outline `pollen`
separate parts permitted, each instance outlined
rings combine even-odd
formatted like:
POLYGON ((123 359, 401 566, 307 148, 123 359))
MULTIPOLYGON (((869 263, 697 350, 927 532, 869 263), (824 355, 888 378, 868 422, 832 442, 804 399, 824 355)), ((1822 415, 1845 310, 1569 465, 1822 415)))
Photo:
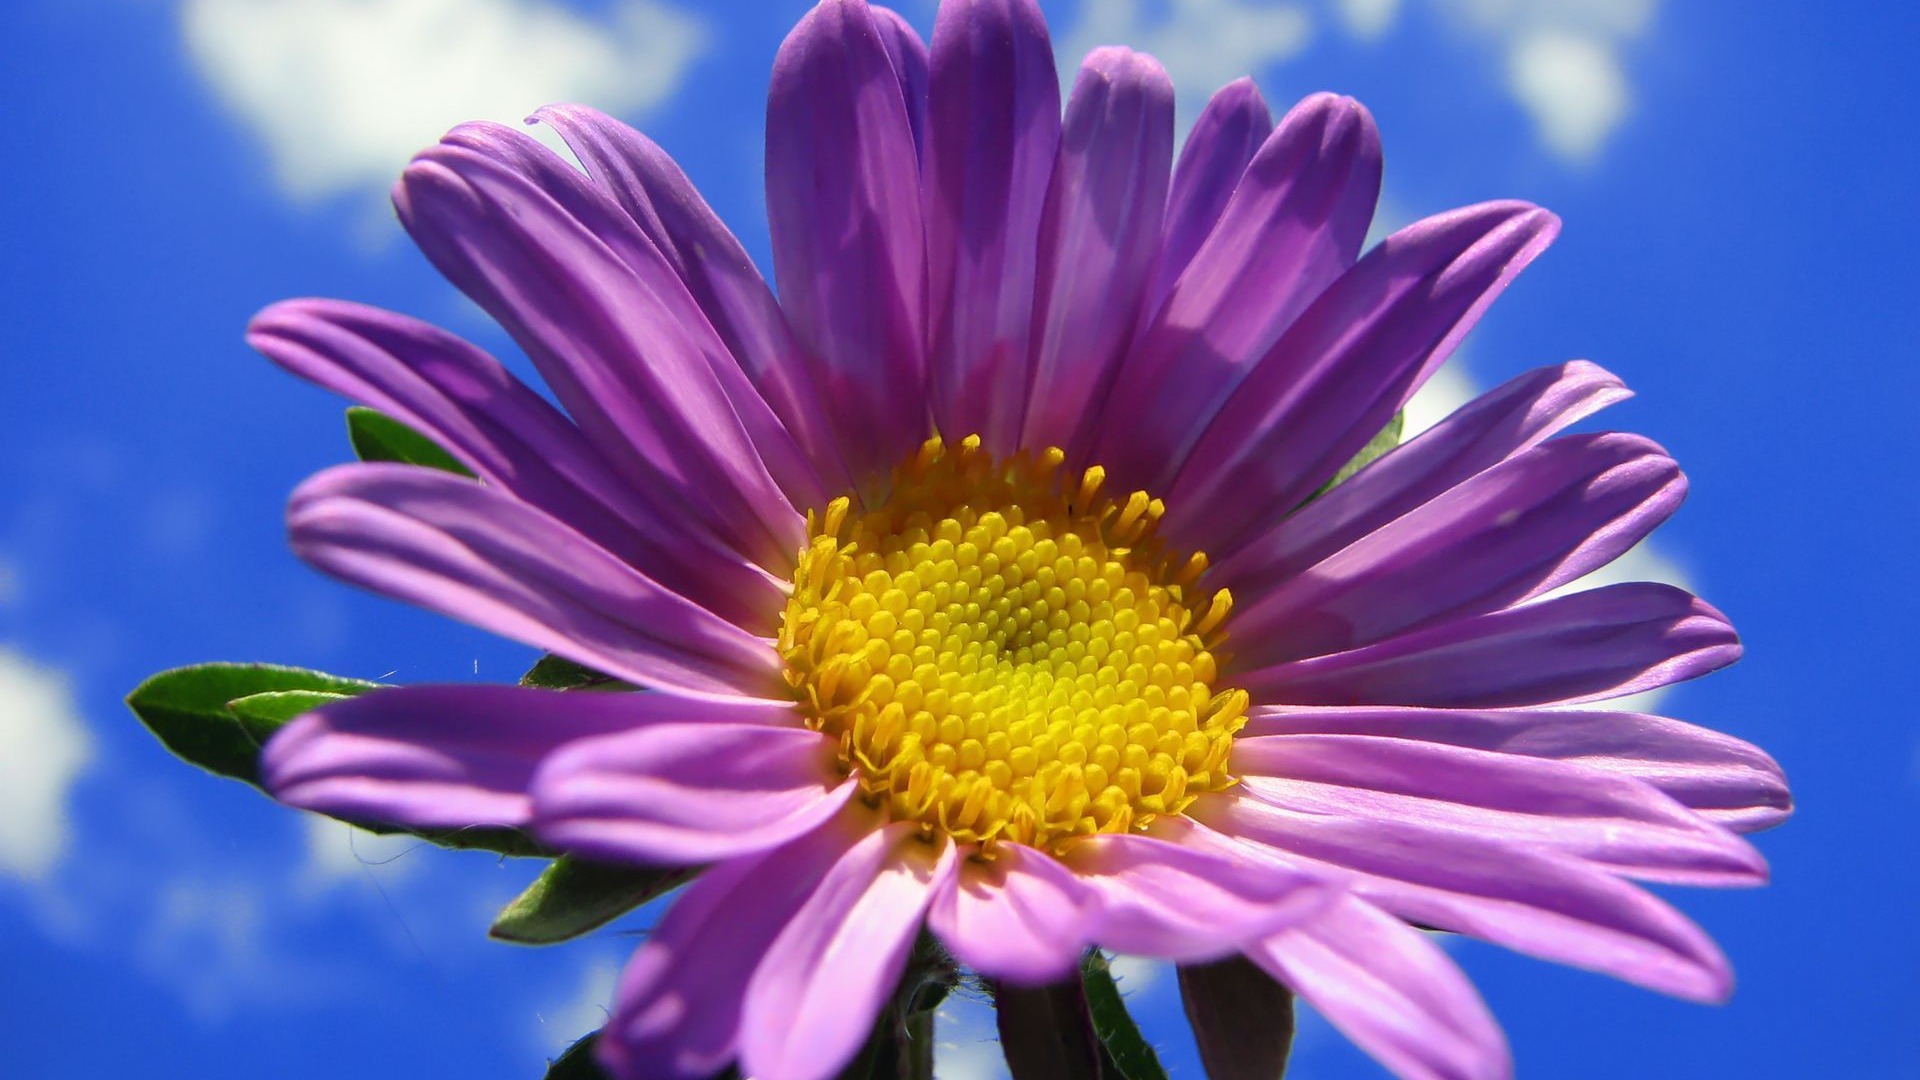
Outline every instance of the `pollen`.
POLYGON ((1200 794, 1231 785, 1226 765, 1234 734, 1245 724, 1246 693, 1217 687, 1219 654, 1232 604, 1227 591, 1201 589, 1206 557, 1167 551, 1154 532, 1165 507, 1142 491, 1111 497, 1098 466, 1073 476, 1057 448, 996 459, 971 436, 954 444, 932 438, 895 471, 887 498, 863 510, 846 497, 809 516, 809 543, 799 560, 778 638, 786 679, 809 725, 835 738, 844 770, 857 777, 866 801, 933 834, 986 848, 1005 840, 1057 851, 1077 836, 1138 831, 1160 815, 1179 814, 1200 794))

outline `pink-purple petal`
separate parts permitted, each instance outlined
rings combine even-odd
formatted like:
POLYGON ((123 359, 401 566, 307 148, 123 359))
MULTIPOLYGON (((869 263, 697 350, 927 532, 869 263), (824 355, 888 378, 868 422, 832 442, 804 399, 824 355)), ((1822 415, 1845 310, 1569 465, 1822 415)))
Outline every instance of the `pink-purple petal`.
POLYGON ((1036 254, 1042 213, 1061 135, 1060 90, 1045 21, 1035 0, 947 0, 939 6, 932 40, 926 166, 926 210, 931 398, 935 428, 951 438, 978 434, 994 454, 1012 453, 1020 439, 1030 382, 1036 254))
POLYGON ((1119 486, 1165 492, 1215 413, 1312 300, 1354 264, 1377 198, 1380 170, 1380 143, 1370 115, 1352 99, 1325 94, 1310 97, 1291 110, 1254 157, 1211 233, 1148 326, 1121 370, 1107 406, 1096 456, 1119 486))
POLYGON ((924 163, 927 143, 928 107, 930 76, 930 58, 928 46, 905 18, 889 8, 873 5, 870 9, 887 51, 898 81, 919 159, 924 163))
POLYGON ((1245 944, 1315 915, 1338 894, 1324 880, 1292 868, 1242 858, 1184 843, 1188 833, 1181 818, 1164 818, 1155 825, 1159 834, 1098 834, 1078 840, 1061 858, 1092 895, 1086 935, 1103 947, 1122 953, 1186 962, 1212 961, 1231 954, 1245 944))
POLYGON ((1697 1000, 1722 1000, 1732 989, 1732 974, 1723 955, 1699 928, 1659 899, 1613 874, 1572 859, 1502 840, 1392 817, 1359 818, 1299 813, 1231 792, 1205 795, 1188 810, 1202 835, 1210 833, 1221 846, 1243 842, 1287 865, 1344 880, 1356 893, 1400 917, 1427 926, 1466 934, 1549 960, 1598 971, 1666 993, 1697 1000))
POLYGON ((1153 57, 1109 46, 1088 55, 1069 98, 1059 154, 1041 227, 1034 317, 1032 386, 1022 446, 1062 446, 1077 460, 1093 438, 1098 411, 1138 320, 1143 288, 1153 267, 1167 188, 1173 137, 1173 85, 1153 57))
POLYGON ((566 742, 629 728, 658 716, 734 710, 740 707, 654 695, 577 694, 489 685, 425 685, 382 690, 334 702, 297 717, 273 736, 261 753, 261 784, 281 802, 350 820, 425 828, 525 825, 529 818, 528 782, 543 757, 566 742))
POLYGON ((1396 707, 1346 708, 1263 707, 1254 710, 1241 739, 1288 734, 1330 734, 1413 740, 1565 762, 1633 777, 1653 786, 1711 821, 1742 833, 1779 825, 1791 813, 1792 799, 1781 767, 1760 748, 1735 737, 1666 717, 1591 709, 1444 710, 1396 707))
POLYGON ((1040 985, 1074 973, 1085 948, 1093 943, 1087 936, 1086 914, 1093 895, 1072 872, 1051 856, 1017 844, 1002 843, 990 860, 968 859, 961 862, 951 887, 937 895, 928 913, 928 925, 959 961, 982 976, 1023 985, 1040 985))
POLYGON ((952 844, 934 845, 920 838, 914 822, 898 822, 873 830, 844 851, 769 946, 746 989, 741 1028, 741 1071, 760 1080, 825 1080, 836 1075, 867 1039, 877 1016, 893 991, 934 894, 949 886, 957 855, 952 844))
POLYGON ((1541 594, 1613 561, 1669 517, 1685 496, 1686 483, 1675 462, 1657 446, 1638 436, 1611 433, 1565 437, 1539 445, 1478 474, 1235 608, 1233 625, 1242 664, 1263 666, 1356 648, 1409 630, 1496 610, 1541 594))
POLYGON ((1638 582, 1609 586, 1441 624, 1350 651, 1236 673, 1235 681, 1261 703, 1309 705, 1397 705, 1479 709, 1588 702, 1623 696, 1695 678, 1735 662, 1742 652, 1738 636, 1723 614, 1687 592, 1662 584, 1638 582))
POLYGON ((1608 405, 1632 396, 1616 377, 1589 362, 1575 361, 1526 373, 1470 401, 1430 429, 1394 449, 1329 492, 1265 530, 1228 559, 1214 564, 1210 580, 1239 593, 1268 588, 1300 573, 1362 537, 1415 510, 1478 473, 1536 445, 1558 431, 1608 405))
POLYGON ((421 606, 629 681, 697 696, 770 697, 778 688, 777 659, 770 645, 654 581, 532 506, 466 478, 410 466, 365 464, 336 467, 311 478, 294 493, 288 512, 290 539, 296 554, 328 574, 385 595, 421 606))
POLYGON ((1364 900, 1346 896, 1320 916, 1246 949, 1247 955, 1320 1012, 1335 1027, 1402 1080, 1506 1080, 1513 1075, 1510 1055, 1501 1029, 1466 976, 1431 938, 1364 900))
POLYGON ((1639 779, 1572 763, 1434 743, 1339 734, 1287 734, 1237 738, 1229 768, 1242 780, 1238 790, 1261 801, 1300 812, 1361 818, 1387 816, 1503 840, 1535 850, 1560 852, 1637 878, 1700 885, 1746 885, 1764 882, 1767 867, 1753 847, 1639 779))
POLYGON ((858 784, 838 777, 832 739, 801 726, 792 707, 768 706, 766 714, 746 723, 656 723, 641 729, 576 741, 552 754, 532 777, 533 829, 545 844, 602 862, 665 866, 704 865, 779 846, 821 825, 844 805, 858 784))
POLYGON ((824 0, 805 15, 776 56, 768 100, 766 186, 775 268, 782 306, 804 351, 845 462, 857 485, 878 480, 923 441, 929 432, 926 405, 926 264, 919 167, 912 125, 887 42, 875 14, 862 0, 824 0))
POLYGON ((1274 123, 1270 109, 1251 78, 1246 76, 1224 86, 1212 96, 1188 133, 1172 177, 1160 255, 1148 293, 1145 314, 1154 314, 1213 229, 1252 159, 1273 131, 1274 123))

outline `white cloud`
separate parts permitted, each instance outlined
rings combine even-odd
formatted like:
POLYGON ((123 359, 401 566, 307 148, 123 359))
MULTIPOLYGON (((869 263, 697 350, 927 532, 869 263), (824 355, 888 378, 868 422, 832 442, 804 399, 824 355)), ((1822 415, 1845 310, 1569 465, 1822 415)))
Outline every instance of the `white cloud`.
POLYGON ((309 202, 353 191, 384 191, 410 156, 462 120, 485 118, 517 123, 541 104, 578 100, 614 113, 629 114, 658 105, 673 93, 708 40, 703 24, 658 0, 622 0, 598 19, 543 0, 186 0, 182 13, 184 38, 196 64, 233 113, 248 124, 264 143, 281 187, 292 200, 309 202))
POLYGON ((1555 31, 1528 34, 1511 47, 1508 59, 1508 80, 1511 91, 1533 116, 1541 139, 1549 149, 1568 161, 1591 161, 1628 111, 1629 89, 1616 50, 1609 42, 1592 37, 1555 31))
POLYGON ((1121 955, 1113 957, 1110 962, 1110 973, 1120 991, 1125 995, 1131 996, 1145 992, 1155 985, 1169 967, 1165 962, 1142 957, 1121 955))
POLYGON ((78 712, 65 678, 60 673, 34 665, 10 650, 0 649, 0 873, 40 880, 57 866, 69 843, 68 801, 71 787, 94 758, 93 741, 78 712))
POLYGON ((1371 40, 1382 36, 1396 20, 1399 14, 1400 0, 1338 0, 1337 8, 1339 16, 1349 32, 1362 40, 1371 40))
POLYGON ((410 864, 403 858, 426 844, 418 838, 402 834, 375 834, 318 814, 306 814, 301 819, 306 836, 307 858, 301 877, 303 882, 317 892, 373 874, 388 880, 405 872, 410 864))
POLYGON ((1099 45, 1122 44, 1154 55, 1165 66, 1175 87, 1183 133, 1201 104, 1221 85, 1297 56, 1311 41, 1312 21, 1307 12, 1298 5, 1257 3, 1250 0, 1165 0, 1161 4, 1138 0, 1084 0, 1077 24, 1061 36, 1057 53, 1069 79, 1086 53, 1099 45))
POLYGON ((556 1056, 581 1037, 606 1025, 621 969, 620 962, 609 957, 591 961, 582 974, 575 990, 562 1001, 534 1013, 537 1024, 535 1041, 542 1053, 551 1057, 556 1056))

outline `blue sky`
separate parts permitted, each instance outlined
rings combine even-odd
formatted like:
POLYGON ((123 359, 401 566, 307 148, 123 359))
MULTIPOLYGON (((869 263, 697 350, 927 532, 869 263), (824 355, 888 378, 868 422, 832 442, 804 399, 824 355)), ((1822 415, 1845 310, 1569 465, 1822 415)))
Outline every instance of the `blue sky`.
MULTIPOLYGON (((321 580, 286 553, 280 511, 294 483, 347 455, 337 402, 278 373, 239 342, 250 312, 286 295, 340 295, 426 316, 508 355, 511 347, 414 254, 383 207, 384 189, 409 152, 468 116, 515 117, 551 99, 581 99, 634 119, 676 155, 764 266, 767 248, 759 178, 765 72, 802 3, 475 0, 10 0, 0 98, 15 102, 0 170, 0 364, 0 914, 0 1003, 9 1076, 538 1076, 543 1058, 592 1025, 643 914, 562 949, 529 952, 486 942, 485 923, 536 868, 350 835, 171 761, 118 702, 150 671, 208 659, 267 659, 398 681, 513 679, 528 651, 321 580)), ((1802 807, 1793 823, 1761 839, 1777 883, 1758 893, 1675 893, 1734 957, 1742 985, 1730 1006, 1704 1009, 1467 943, 1455 950, 1506 1025, 1526 1077, 1912 1077, 1920 987, 1919 730, 1904 682, 1914 610, 1916 303, 1912 47, 1920 28, 1913 5, 1569 0, 1078 0, 1047 5, 1062 51, 1116 40, 1161 54, 1191 107, 1212 85, 1251 70, 1277 105, 1323 87, 1361 96, 1386 136, 1391 222, 1494 196, 1540 201, 1567 221, 1559 244, 1497 305, 1439 391, 1457 395, 1539 364, 1586 356, 1622 375, 1640 396, 1604 417, 1669 446, 1694 481, 1690 503, 1631 569, 1685 580, 1734 617, 1750 649, 1740 666, 1665 697, 1660 709, 1762 743, 1786 765, 1802 807)), ((1134 999, 1181 1075, 1197 1077, 1169 978, 1132 969, 1134 999)), ((1296 1077, 1382 1075, 1323 1025, 1307 1026, 1296 1077)), ((979 1077, 992 1051, 961 1016, 946 1077, 979 1077)), ((908 0, 904 12, 925 30, 932 3, 908 0)))

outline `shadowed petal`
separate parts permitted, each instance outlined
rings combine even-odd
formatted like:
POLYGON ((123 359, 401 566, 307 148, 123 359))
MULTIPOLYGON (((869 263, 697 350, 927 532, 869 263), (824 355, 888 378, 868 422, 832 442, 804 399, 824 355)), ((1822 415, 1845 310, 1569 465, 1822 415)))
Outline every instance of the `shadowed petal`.
POLYGON ((1236 608, 1233 623, 1241 664, 1261 666, 1351 649, 1418 628, 1503 608, 1546 592, 1613 561, 1670 516, 1685 496, 1686 483, 1675 462, 1654 444, 1637 436, 1612 433, 1561 438, 1532 448, 1473 477, 1236 608))
POLYGON ((1073 975, 1085 948, 1093 943, 1087 936, 1086 911, 1093 894, 1057 859, 1017 844, 1003 843, 991 861, 962 860, 953 888, 938 894, 928 914, 929 926, 959 961, 986 977, 1034 986, 1073 975))
POLYGON ((1558 218, 1529 204, 1498 201, 1439 214, 1391 235, 1324 291, 1262 356, 1247 359, 1250 369, 1222 404, 1192 417, 1197 426, 1161 451, 1176 456, 1177 479, 1154 489, 1165 493, 1170 541, 1226 559, 1247 538, 1299 506, 1372 438, 1446 357, 1505 286, 1549 244, 1558 231, 1558 218))
POLYGON ((1592 969, 1669 994, 1699 1000, 1723 1000, 1732 989, 1732 975, 1724 957, 1700 929, 1656 897, 1604 870, 1509 842, 1388 816, 1364 819, 1299 813, 1230 792, 1203 796, 1188 811, 1215 843, 1231 846, 1228 836, 1269 852, 1287 865, 1344 879, 1357 894, 1405 920, 1474 936, 1549 960, 1592 969))
POLYGON ((916 149, 923 164, 926 156, 930 73, 929 47, 908 22, 896 12, 888 8, 875 5, 870 7, 876 27, 881 35, 899 83, 916 149))
POLYGON ((1095 457, 1123 489, 1166 490, 1212 416, 1312 300, 1353 265, 1378 196, 1381 146, 1370 115, 1354 100, 1323 94, 1307 98, 1288 113, 1252 160, 1214 228, 1147 327, 1119 375, 1102 423, 1102 438, 1095 457))
POLYGON ((783 307, 806 354, 845 461, 857 484, 884 475, 927 436, 925 343, 926 287, 920 181, 913 130, 888 44, 873 12, 860 0, 825 0, 810 11, 784 42, 775 61, 768 101, 766 188, 775 267, 783 307))
POLYGON ((1101 48, 1088 55, 1069 99, 1059 155, 1041 231, 1034 329, 1033 385, 1022 446, 1063 446, 1076 459, 1092 439, 1099 406, 1136 325, 1143 288, 1152 269, 1166 194, 1173 135, 1173 88, 1164 70, 1150 57, 1119 48, 1101 48))
POLYGON ((1321 879, 1287 867, 1235 859, 1221 852, 1183 845, 1182 820, 1174 818, 1155 823, 1166 837, 1137 834, 1099 834, 1077 841, 1061 859, 1094 895, 1088 919, 1088 938, 1113 951, 1182 962, 1212 961, 1237 951, 1243 944, 1315 915, 1338 893, 1321 879))
POLYGON ((660 585, 534 508, 463 477, 404 465, 348 465, 328 470, 303 483, 290 502, 288 521, 292 547, 301 558, 335 577, 554 653, 627 681, 699 696, 752 697, 777 689, 777 659, 769 645, 660 585))
POLYGON ((893 992, 933 895, 949 886, 956 858, 952 844, 937 848, 918 837, 916 822, 899 822, 867 833, 833 864, 770 945, 747 988, 742 1012, 741 1057, 743 1072, 760 1080, 827 1080, 837 1074, 869 1036, 877 1014, 893 992))
POLYGON ((1240 737, 1320 733, 1422 741, 1574 763, 1636 778, 1654 786, 1711 821, 1739 832, 1757 831, 1781 823, 1791 813, 1792 799, 1781 767, 1760 748, 1732 736, 1673 719, 1653 715, 1585 709, 1446 710, 1392 707, 1344 708, 1263 707, 1255 709, 1240 737))
POLYGON ((1243 736, 1235 742, 1230 766, 1246 795, 1302 813, 1364 817, 1388 816, 1508 841, 1540 851, 1558 851, 1628 875, 1654 880, 1705 885, 1754 885, 1766 880, 1766 864, 1751 846, 1636 778, 1572 763, 1410 740, 1334 734, 1243 736))
POLYGON ((1672 586, 1640 582, 1610 586, 1433 626, 1358 649, 1236 674, 1235 680, 1259 702, 1310 705, 1404 705, 1455 708, 1492 708, 1585 702, 1627 695, 1702 676, 1734 662, 1742 652, 1738 637, 1723 615, 1702 601, 1672 586))
POLYGON ((1021 433, 1030 378, 1030 344, 1039 227, 1061 133, 1060 92, 1044 18, 1034 0, 947 0, 939 6, 932 43, 926 176, 927 265, 930 324, 929 367, 935 428, 953 438, 978 433, 992 453, 1012 453, 1021 433))
POLYGON ((1189 131, 1172 178, 1160 255, 1143 314, 1155 313, 1214 227, 1254 156, 1274 130, 1270 109, 1251 78, 1243 77, 1216 91, 1189 131))
POLYGON ((775 711, 769 723, 663 723, 572 743, 546 759, 532 781, 534 833, 551 846, 603 862, 666 866, 703 865, 778 846, 814 829, 836 813, 858 785, 852 780, 837 782, 832 739, 800 726, 793 708, 775 711))
POLYGON ((1503 1033, 1466 976, 1431 938, 1364 901, 1345 896, 1325 914, 1247 949, 1247 955, 1316 1008, 1332 1024, 1402 1080, 1506 1080, 1513 1071, 1503 1033))
POLYGON ((1364 536, 1413 511, 1471 477, 1527 449, 1599 409, 1631 395, 1613 375, 1583 360, 1529 372, 1487 392, 1258 536, 1230 558, 1214 564, 1210 581, 1248 595, 1294 576, 1364 536))

